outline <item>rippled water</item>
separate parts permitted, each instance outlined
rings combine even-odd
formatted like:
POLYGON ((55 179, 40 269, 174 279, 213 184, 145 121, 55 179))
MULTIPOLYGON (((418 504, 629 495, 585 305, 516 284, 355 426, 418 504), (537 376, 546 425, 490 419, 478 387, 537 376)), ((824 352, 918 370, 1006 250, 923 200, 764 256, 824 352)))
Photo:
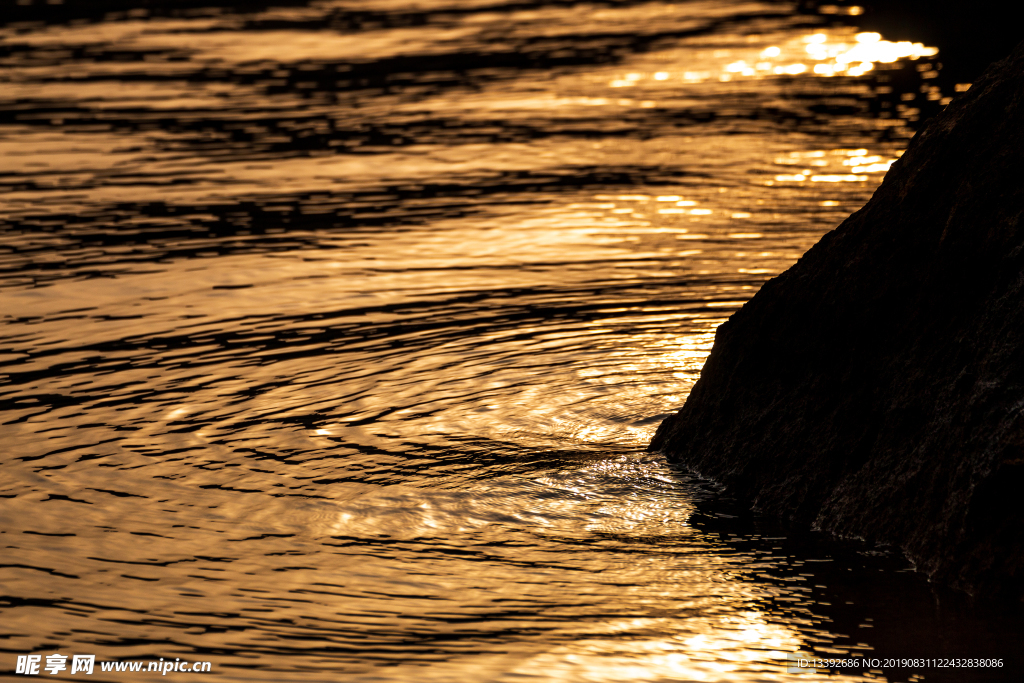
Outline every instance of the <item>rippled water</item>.
MULTIPOLYGON (((231 680, 490 681, 787 680, 784 653, 1009 657, 1024 628, 930 587, 897 556, 773 527, 643 449, 660 420, 682 404, 711 346, 716 325, 870 196, 920 119, 948 102, 935 49, 863 34, 832 16, 797 14, 788 4, 745 2, 326 2, 280 7, 178 5, 104 14, 71 5, 17 17, 0 28, 0 523, 3 667, 26 653, 97 654, 99 658, 212 660, 214 676, 231 680)), ((1004 671, 884 671, 893 680, 1009 680, 1004 671)))

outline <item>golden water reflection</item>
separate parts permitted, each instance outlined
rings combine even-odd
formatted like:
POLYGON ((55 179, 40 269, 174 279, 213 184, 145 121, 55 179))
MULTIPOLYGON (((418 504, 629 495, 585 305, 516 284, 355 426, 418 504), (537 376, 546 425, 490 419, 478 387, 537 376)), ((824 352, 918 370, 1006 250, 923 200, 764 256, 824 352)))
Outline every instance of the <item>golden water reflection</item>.
POLYGON ((356 680, 788 680, 782 655, 800 649, 861 647, 855 633, 835 632, 806 562, 761 533, 718 531, 695 522, 709 487, 643 450, 658 422, 686 400, 724 320, 869 196, 912 134, 909 117, 883 120, 862 107, 821 114, 812 105, 866 96, 875 71, 935 56, 930 48, 822 25, 809 33, 806 20, 770 3, 652 3, 587 11, 562 6, 453 8, 434 1, 414 6, 371 3, 353 14, 348 3, 147 18, 144 13, 0 28, 8 50, 0 61, 0 291, 1 529, 5 549, 3 634, 8 652, 34 652, 53 647, 110 658, 210 658, 224 679, 281 681, 342 676, 356 680))
MULTIPOLYGON (((875 69, 875 64, 892 64, 900 60, 917 60, 936 56, 939 49, 915 42, 884 40, 878 32, 856 32, 850 27, 836 27, 824 31, 798 36, 787 36, 785 40, 762 48, 755 46, 738 50, 716 50, 705 55, 706 63, 695 69, 692 63, 682 71, 628 72, 609 81, 608 86, 615 88, 632 88, 651 80, 664 85, 671 85, 680 81, 687 83, 698 83, 712 79, 727 82, 739 78, 765 79, 774 76, 796 76, 805 74, 827 77, 842 76, 859 77, 875 69)), ((764 39, 759 36, 751 36, 752 43, 764 39)))

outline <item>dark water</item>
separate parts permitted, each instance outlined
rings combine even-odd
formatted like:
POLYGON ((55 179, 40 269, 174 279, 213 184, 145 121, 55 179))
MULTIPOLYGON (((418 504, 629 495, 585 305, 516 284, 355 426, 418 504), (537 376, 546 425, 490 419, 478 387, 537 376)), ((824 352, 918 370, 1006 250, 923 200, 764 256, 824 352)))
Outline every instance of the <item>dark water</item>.
POLYGON ((722 320, 868 198, 918 125, 954 94, 933 47, 858 32, 855 14, 798 14, 790 4, 743 2, 452 2, 428 0, 227 5, 12 5, 0 32, 0 607, 4 672, 23 654, 96 654, 99 660, 176 658, 213 662, 209 679, 286 681, 769 681, 807 678, 785 670, 785 654, 1005 658, 1004 669, 845 669, 838 679, 1013 680, 1022 621, 930 586, 896 553, 822 539, 757 519, 644 448, 660 419, 683 404, 722 320))

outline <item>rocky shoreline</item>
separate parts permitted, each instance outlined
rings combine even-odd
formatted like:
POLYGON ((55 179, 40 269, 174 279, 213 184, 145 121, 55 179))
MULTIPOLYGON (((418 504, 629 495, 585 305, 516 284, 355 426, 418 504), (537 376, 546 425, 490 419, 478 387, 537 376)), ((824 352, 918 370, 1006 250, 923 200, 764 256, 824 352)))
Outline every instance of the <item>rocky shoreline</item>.
POLYGON ((683 409, 662 423, 649 448, 702 475, 716 480, 760 510, 838 535, 899 546, 930 578, 975 594, 1020 600, 1024 593, 1024 508, 1016 497, 1024 487, 1024 181, 1024 48, 993 66, 917 135, 869 202, 814 246, 793 267, 768 283, 718 330, 713 350, 683 409))

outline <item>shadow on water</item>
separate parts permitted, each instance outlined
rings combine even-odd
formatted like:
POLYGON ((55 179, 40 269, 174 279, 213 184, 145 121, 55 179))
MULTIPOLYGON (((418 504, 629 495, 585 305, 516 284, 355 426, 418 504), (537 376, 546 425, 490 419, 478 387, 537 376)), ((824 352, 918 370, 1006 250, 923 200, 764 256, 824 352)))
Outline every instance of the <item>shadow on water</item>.
MULTIPOLYGON (((990 658, 1002 661, 997 668, 935 667, 922 676, 922 668, 895 663, 874 667, 874 674, 889 681, 1011 681, 1024 665, 1024 656, 1016 646, 1023 634, 1020 605, 980 602, 963 593, 927 582, 896 548, 867 545, 855 539, 838 539, 756 514, 743 502, 731 498, 711 485, 690 518, 690 524, 737 552, 761 558, 778 558, 778 562, 755 575, 758 580, 785 590, 781 597, 769 596, 762 603, 763 610, 781 623, 797 624, 804 637, 803 657, 823 660, 852 657, 883 660, 969 658, 990 658)), ((819 673, 849 674, 849 667, 818 668, 819 673)))

